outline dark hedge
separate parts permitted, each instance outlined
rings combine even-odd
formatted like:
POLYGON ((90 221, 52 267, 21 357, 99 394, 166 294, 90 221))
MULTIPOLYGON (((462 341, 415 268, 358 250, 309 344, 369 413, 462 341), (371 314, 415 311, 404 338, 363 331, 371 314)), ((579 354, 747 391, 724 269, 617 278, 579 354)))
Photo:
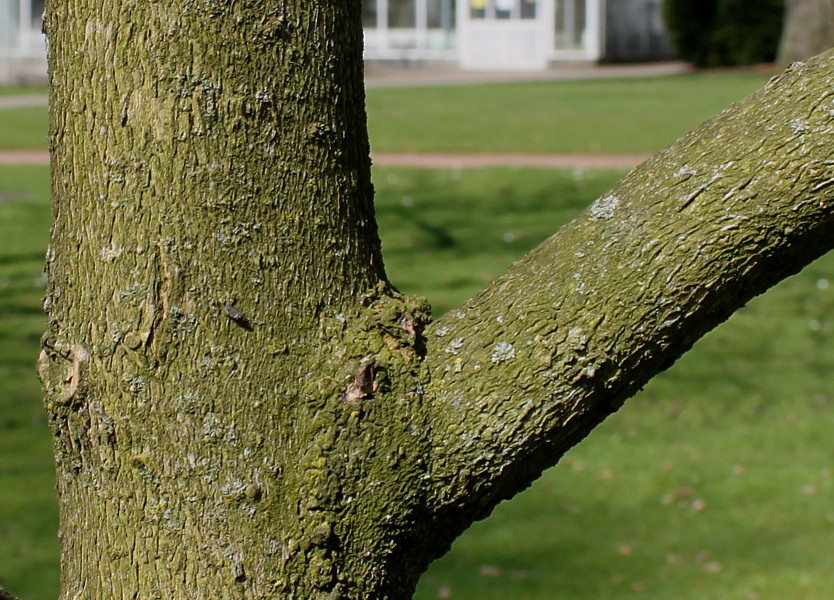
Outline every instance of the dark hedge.
POLYGON ((663 11, 667 27, 680 57, 700 67, 746 65, 773 61, 778 48, 784 14, 784 0, 663 0, 663 11))

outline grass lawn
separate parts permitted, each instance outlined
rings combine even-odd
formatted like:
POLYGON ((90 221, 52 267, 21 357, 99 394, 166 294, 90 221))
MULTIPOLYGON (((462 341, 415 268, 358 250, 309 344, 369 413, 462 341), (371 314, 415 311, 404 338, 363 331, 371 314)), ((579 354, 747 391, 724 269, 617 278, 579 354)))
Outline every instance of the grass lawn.
POLYGON ((33 96, 44 95, 48 93, 47 86, 27 86, 0 86, 0 97, 7 96, 33 96))
POLYGON ((46 106, 35 106, 33 107, 6 108, 0 109, 0 149, 7 150, 36 149, 48 148, 48 119, 46 106))
POLYGON ((48 237, 49 205, 48 167, 0 166, 0 522, 0 582, 33 599, 56 598, 58 543, 57 545, 51 438, 47 429, 40 399, 41 390, 33 369, 44 324, 40 303, 44 285, 42 274, 44 254, 48 237))
POLYGON ((374 151, 597 153, 653 152, 663 147, 729 105, 764 85, 768 75, 760 73, 697 73, 663 78, 540 82, 416 88, 381 88, 368 90, 369 129, 374 151))
MULTIPOLYGON (((832 388, 828 375, 834 366, 834 256, 821 260, 751 304, 703 341, 671 370, 663 374, 520 497, 499 507, 491 518, 473 527, 423 578, 416 598, 552 600, 643 598, 708 600, 714 598, 827 600, 834 585, 834 560, 826 550, 834 543, 832 388)), ((440 312, 463 299, 611 185, 618 173, 498 169, 462 170, 377 169, 378 211, 388 269, 405 292, 427 295, 440 312)), ((33 365, 42 326, 39 304, 43 283, 40 273, 48 220, 47 167, 0 167, 0 374, 4 382, 0 394, 0 580, 28 600, 54 599, 57 582, 57 552, 49 434, 43 421, 33 365)))
MULTIPOLYGON (((583 81, 561 81, 428 87, 374 88, 367 91, 369 130, 374 151, 573 153, 624 153, 656 151, 734 102, 762 86, 768 75, 759 73, 695 73, 663 78, 583 81)), ((46 146, 46 107, 13 109, 0 112, 0 148, 41 148, 46 146)))

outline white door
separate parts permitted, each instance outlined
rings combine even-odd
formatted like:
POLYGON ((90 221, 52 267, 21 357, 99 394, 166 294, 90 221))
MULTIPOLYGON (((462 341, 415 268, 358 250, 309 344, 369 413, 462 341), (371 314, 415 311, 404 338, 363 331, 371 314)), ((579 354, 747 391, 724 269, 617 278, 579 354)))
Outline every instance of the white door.
POLYGON ((554 15, 554 42, 552 58, 556 60, 598 60, 604 53, 605 24, 605 0, 556 0, 554 15))
POLYGON ((466 69, 515 70, 540 70, 546 68, 553 43, 553 30, 552 1, 544 0, 458 0, 459 42, 459 59, 461 67, 466 69))

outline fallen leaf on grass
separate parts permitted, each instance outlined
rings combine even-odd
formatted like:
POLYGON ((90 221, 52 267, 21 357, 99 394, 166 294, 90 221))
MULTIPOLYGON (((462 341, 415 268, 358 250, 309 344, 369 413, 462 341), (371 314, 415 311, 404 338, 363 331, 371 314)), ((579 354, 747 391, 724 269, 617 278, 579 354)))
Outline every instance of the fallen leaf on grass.
POLYGON ((485 565, 481 565, 479 571, 482 576, 487 577, 499 577, 503 574, 503 570, 499 567, 494 565, 483 564, 485 565))

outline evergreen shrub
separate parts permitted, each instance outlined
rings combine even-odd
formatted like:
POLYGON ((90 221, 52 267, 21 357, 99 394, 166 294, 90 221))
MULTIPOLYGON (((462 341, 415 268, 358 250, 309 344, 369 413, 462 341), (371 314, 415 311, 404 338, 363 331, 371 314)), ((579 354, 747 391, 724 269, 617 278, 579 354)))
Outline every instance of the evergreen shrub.
POLYGON ((680 57, 700 67, 747 65, 773 61, 777 53, 784 15, 784 0, 663 0, 663 10, 665 22, 680 57))

